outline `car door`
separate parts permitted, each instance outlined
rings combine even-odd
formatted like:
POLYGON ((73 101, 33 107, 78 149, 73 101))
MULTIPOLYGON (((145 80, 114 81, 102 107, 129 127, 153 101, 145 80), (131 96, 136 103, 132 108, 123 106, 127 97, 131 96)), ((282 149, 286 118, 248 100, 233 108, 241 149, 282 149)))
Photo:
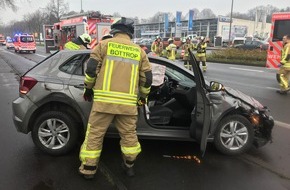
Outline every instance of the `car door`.
POLYGON ((203 75, 197 62, 192 52, 190 50, 190 62, 192 66, 195 77, 196 87, 196 105, 191 115, 192 122, 190 128, 190 133, 191 137, 195 139, 200 145, 200 149, 203 156, 204 155, 206 150, 207 143, 207 139, 209 132, 211 118, 211 114, 210 107, 211 106, 206 87, 203 75))

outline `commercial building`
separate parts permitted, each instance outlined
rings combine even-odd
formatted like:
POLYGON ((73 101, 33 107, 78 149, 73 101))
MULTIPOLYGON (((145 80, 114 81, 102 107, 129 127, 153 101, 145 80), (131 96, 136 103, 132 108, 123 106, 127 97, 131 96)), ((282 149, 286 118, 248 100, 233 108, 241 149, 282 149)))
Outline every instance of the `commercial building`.
POLYGON ((258 22, 247 20, 232 18, 231 31, 231 35, 229 35, 230 30, 230 17, 219 16, 216 18, 204 19, 200 19, 192 20, 192 27, 189 31, 189 24, 188 20, 180 21, 180 25, 173 22, 164 23, 164 22, 155 23, 137 24, 135 27, 135 38, 150 38, 154 37, 158 35, 162 37, 173 37, 175 36, 180 37, 184 37, 190 34, 197 34, 197 36, 203 36, 208 37, 213 44, 218 37, 223 42, 228 41, 230 36, 231 40, 235 38, 235 37, 254 36, 263 38, 267 38, 269 33, 270 33, 271 23, 266 23, 258 22))

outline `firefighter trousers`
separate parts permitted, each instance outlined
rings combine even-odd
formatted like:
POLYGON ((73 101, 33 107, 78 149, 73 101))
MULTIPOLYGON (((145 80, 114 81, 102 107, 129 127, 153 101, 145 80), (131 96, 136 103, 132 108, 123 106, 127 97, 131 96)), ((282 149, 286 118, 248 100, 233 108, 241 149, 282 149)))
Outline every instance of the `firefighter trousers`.
POLYGON ((290 72, 290 68, 286 68, 283 66, 281 66, 279 71, 280 77, 280 86, 282 91, 289 90, 289 84, 290 72))
POLYGON ((90 116, 87 128, 85 139, 81 147, 80 154, 81 165, 79 168, 80 173, 85 174, 95 174, 97 170, 97 166, 100 158, 102 149, 103 141, 105 134, 110 124, 113 123, 119 132, 121 138, 120 143, 123 159, 125 163, 133 163, 138 155, 141 151, 141 147, 137 139, 136 129, 137 115, 118 115, 106 113, 97 112, 92 110, 90 116))

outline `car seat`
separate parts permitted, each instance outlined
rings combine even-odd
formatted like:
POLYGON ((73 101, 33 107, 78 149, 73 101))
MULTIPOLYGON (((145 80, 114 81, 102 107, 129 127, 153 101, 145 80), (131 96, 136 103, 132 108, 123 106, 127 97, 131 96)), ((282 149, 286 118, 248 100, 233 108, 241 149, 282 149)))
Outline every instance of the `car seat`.
POLYGON ((164 125, 169 124, 172 116, 173 112, 172 110, 166 107, 159 105, 157 105, 149 108, 150 112, 150 121, 152 124, 159 125, 164 125))

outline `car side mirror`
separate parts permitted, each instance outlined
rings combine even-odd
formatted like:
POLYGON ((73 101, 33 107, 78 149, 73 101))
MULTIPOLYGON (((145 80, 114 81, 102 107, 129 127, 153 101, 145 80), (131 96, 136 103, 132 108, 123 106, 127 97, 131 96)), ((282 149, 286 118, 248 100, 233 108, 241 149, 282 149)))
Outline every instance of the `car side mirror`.
POLYGON ((210 91, 212 92, 216 92, 221 91, 225 88, 224 87, 221 83, 215 81, 211 81, 210 84, 210 91))

